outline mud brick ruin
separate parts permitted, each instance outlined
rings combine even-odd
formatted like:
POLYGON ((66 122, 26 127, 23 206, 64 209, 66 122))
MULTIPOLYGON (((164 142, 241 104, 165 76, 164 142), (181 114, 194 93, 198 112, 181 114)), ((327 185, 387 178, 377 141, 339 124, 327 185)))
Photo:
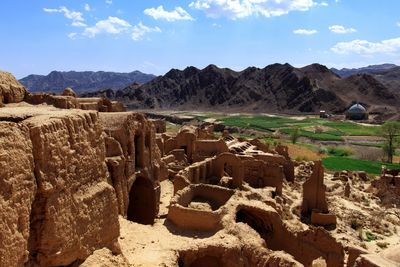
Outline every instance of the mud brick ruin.
MULTIPOLYGON (((108 266, 279 266, 396 266, 396 253, 392 251, 382 255, 372 255, 364 249, 347 245, 329 231, 338 225, 336 209, 331 209, 326 196, 325 174, 321 162, 299 163, 290 159, 287 147, 280 145, 271 147, 256 139, 250 140, 235 137, 226 132, 221 135, 214 133, 212 125, 200 128, 185 126, 177 133, 167 133, 164 120, 149 120, 142 114, 126 111, 122 104, 101 98, 78 98, 71 88, 67 88, 61 96, 45 94, 30 94, 9 73, 0 73, 0 230, 0 266, 66 266, 71 265, 94 266, 98 252, 110 261, 108 266), (171 198, 165 203, 162 186, 171 184, 171 198), (144 245, 133 249, 128 247, 136 242, 144 245), (133 231, 132 237, 124 237, 133 231)), ((375 186, 381 195, 382 188, 393 187, 393 194, 399 194, 399 172, 385 170, 375 186)))

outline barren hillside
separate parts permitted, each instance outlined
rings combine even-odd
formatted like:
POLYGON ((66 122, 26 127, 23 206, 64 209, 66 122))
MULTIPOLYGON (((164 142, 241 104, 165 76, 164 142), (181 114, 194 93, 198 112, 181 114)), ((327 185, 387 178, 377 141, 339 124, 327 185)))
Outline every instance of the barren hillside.
MULTIPOLYGON (((194 106, 199 109, 228 110, 232 111, 239 110, 249 112, 285 112, 289 113, 310 112, 317 112, 322 109, 332 112, 342 112, 354 102, 358 101, 375 110, 380 110, 384 108, 394 111, 398 109, 399 95, 391 90, 379 81, 370 75, 363 74, 342 78, 324 66, 318 64, 314 64, 301 68, 296 68, 288 64, 273 64, 261 69, 250 67, 240 72, 211 65, 201 70, 194 67, 188 67, 183 70, 172 69, 168 73, 142 85, 134 84, 114 93, 106 92, 108 96, 124 102, 132 109, 142 108, 161 109, 171 109, 192 110, 194 106)), ((89 96, 104 95, 105 91, 92 94, 89 96)))

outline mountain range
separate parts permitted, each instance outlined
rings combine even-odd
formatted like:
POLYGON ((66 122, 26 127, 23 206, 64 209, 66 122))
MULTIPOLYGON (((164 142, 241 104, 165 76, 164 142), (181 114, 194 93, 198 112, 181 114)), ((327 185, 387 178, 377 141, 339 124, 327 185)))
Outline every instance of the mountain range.
POLYGON ((392 64, 384 63, 386 64, 374 65, 370 65, 366 67, 356 68, 350 68, 352 69, 346 68, 339 69, 333 68, 331 68, 332 71, 342 77, 348 77, 355 74, 373 74, 371 75, 378 73, 391 71, 391 69, 398 68, 400 67, 398 65, 392 64))
POLYGON ((156 77, 150 74, 144 74, 138 71, 127 73, 103 72, 61 72, 53 71, 48 76, 32 75, 20 80, 29 90, 35 92, 40 91, 60 93, 67 85, 84 97, 102 96, 124 102, 130 109, 148 109, 201 110, 214 110, 238 112, 260 112, 313 113, 323 109, 333 113, 339 113, 345 111, 351 104, 358 102, 366 106, 370 112, 383 113, 395 113, 399 110, 400 90, 400 67, 392 64, 375 65, 357 69, 331 69, 319 64, 312 64, 301 68, 297 68, 287 64, 273 64, 262 68, 250 67, 242 71, 236 71, 226 68, 219 68, 214 65, 210 65, 203 69, 188 67, 183 70, 172 69, 164 75, 156 77))
POLYGON ((100 71, 96 72, 88 71, 81 72, 73 71, 63 72, 57 71, 53 71, 47 75, 30 75, 19 80, 30 92, 43 92, 60 93, 67 87, 71 87, 78 93, 94 91, 106 88, 110 88, 115 90, 123 88, 132 84, 133 83, 145 83, 155 78, 155 76, 151 74, 145 74, 139 71, 135 71, 128 73, 108 72, 100 71))
POLYGON ((257 112, 314 113, 322 109, 335 113, 344 112, 352 103, 359 102, 367 107, 370 112, 380 113, 384 112, 395 113, 399 107, 400 93, 370 74, 361 73, 342 78, 331 70, 321 64, 314 64, 301 68, 296 68, 288 64, 273 64, 263 68, 250 67, 239 72, 226 68, 219 68, 214 65, 210 65, 203 69, 188 67, 183 70, 172 69, 167 73, 141 85, 136 83, 118 91, 108 90, 87 94, 85 96, 105 96, 122 101, 131 109, 217 110, 226 111, 257 112))

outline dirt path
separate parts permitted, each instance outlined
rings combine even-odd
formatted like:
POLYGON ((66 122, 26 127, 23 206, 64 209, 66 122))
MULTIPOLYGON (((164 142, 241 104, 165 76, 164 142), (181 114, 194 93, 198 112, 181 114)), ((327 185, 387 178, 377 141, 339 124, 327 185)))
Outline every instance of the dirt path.
POLYGON ((163 181, 160 184, 161 189, 160 200, 159 212, 158 217, 161 218, 165 218, 168 213, 168 209, 170 201, 173 195, 173 183, 169 180, 168 179, 163 181))

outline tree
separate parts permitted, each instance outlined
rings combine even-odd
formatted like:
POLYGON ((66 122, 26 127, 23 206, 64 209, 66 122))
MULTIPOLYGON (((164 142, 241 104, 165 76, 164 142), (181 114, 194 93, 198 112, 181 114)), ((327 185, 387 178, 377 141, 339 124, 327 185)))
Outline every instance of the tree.
POLYGON ((290 138, 293 144, 295 144, 300 136, 300 131, 299 127, 294 127, 292 130, 291 135, 290 133, 290 138))
POLYGON ((383 149, 385 153, 387 156, 387 162, 392 163, 393 161, 393 156, 398 145, 398 137, 400 134, 400 122, 396 121, 386 121, 382 126, 382 135, 385 139, 384 146, 383 144, 383 149))

